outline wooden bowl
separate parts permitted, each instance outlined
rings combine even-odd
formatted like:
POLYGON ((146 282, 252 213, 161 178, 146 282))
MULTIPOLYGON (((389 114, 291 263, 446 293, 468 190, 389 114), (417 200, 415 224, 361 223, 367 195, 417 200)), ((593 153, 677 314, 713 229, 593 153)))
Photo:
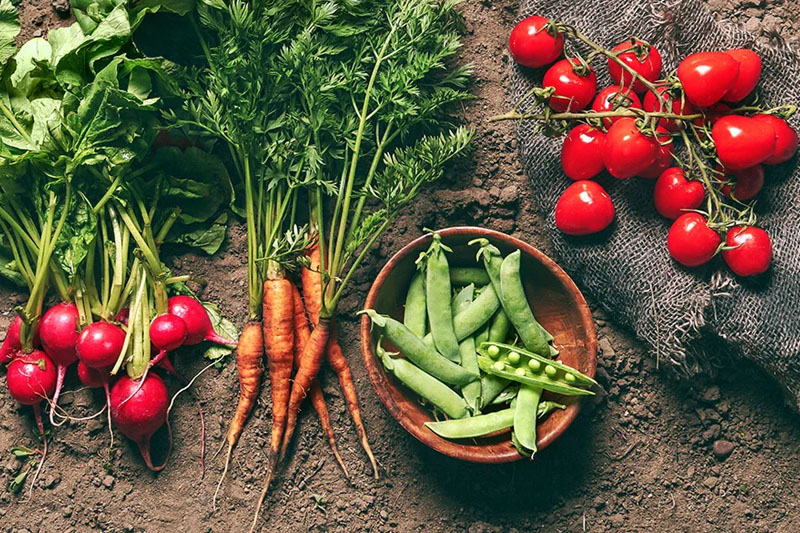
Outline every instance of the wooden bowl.
MULTIPOLYGON (((570 277, 553 261, 537 249, 513 237, 491 230, 474 227, 454 227, 439 231, 443 242, 454 250, 448 257, 451 266, 480 266, 476 261, 477 246, 468 246, 468 241, 484 236, 505 255, 517 249, 522 251, 522 276, 525 289, 537 319, 555 337, 555 345, 560 351, 559 360, 594 378, 596 368, 597 344, 594 323, 586 301, 570 277)), ((425 427, 424 423, 432 420, 429 410, 421 404, 417 395, 406 388, 387 372, 374 351, 380 329, 371 327, 370 318, 363 316, 361 326, 361 340, 364 363, 380 399, 394 418, 417 439, 440 453, 463 460, 482 463, 498 463, 514 461, 522 458, 511 443, 510 430, 487 437, 455 441, 442 438, 425 427)), ((405 295, 415 268, 415 262, 420 252, 428 248, 432 237, 428 234, 413 241, 394 255, 379 273, 368 294, 365 307, 402 320, 405 295)), ((537 425, 538 447, 541 451, 563 433, 576 417, 579 409, 579 399, 575 397, 562 397, 546 392, 545 395, 567 405, 565 410, 556 410, 537 425)))

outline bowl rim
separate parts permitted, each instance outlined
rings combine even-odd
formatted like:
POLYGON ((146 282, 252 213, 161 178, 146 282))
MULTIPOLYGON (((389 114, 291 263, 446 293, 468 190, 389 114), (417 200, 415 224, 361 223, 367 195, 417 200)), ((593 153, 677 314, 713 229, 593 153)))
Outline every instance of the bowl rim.
MULTIPOLYGON (((364 314, 361 320, 361 345, 362 357, 371 382, 379 398, 391 415, 402 427, 419 441, 438 452, 451 457, 477 463, 502 463, 515 461, 523 458, 512 445, 507 452, 487 454, 481 451, 481 447, 469 446, 440 438, 423 427, 412 423, 386 389, 387 375, 380 365, 372 347, 371 338, 371 320, 364 314)), ((472 226, 455 226, 435 231, 445 239, 449 236, 473 235, 477 238, 494 239, 514 246, 541 263, 561 281, 578 309, 583 328, 586 333, 589 366, 585 373, 591 377, 595 376, 597 360, 597 342, 596 331, 591 311, 583 295, 569 275, 553 260, 533 246, 513 236, 491 229, 472 226)), ((392 256, 381 269, 371 286, 364 305, 365 309, 373 308, 379 291, 387 277, 402 260, 432 238, 432 233, 426 233, 408 243, 392 256)), ((566 408, 560 423, 537 442, 540 451, 551 444, 572 424, 579 411, 580 401, 566 408)))

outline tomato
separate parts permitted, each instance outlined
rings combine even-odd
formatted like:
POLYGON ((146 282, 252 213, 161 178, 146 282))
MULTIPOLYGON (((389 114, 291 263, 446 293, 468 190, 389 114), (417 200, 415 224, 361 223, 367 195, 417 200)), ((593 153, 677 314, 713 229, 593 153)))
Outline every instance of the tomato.
POLYGON ((607 132, 605 148, 603 152, 603 159, 607 170, 615 177, 623 179, 633 177, 649 167, 656 159, 659 144, 653 139, 642 134, 636 127, 635 119, 628 117, 623 117, 612 125, 607 132))
POLYGON ((704 264, 711 260, 717 251, 721 242, 721 238, 717 232, 708 227, 706 219, 698 213, 690 212, 682 215, 675 220, 668 233, 667 246, 670 254, 676 261, 685 266, 692 267, 704 264))
POLYGON ((708 107, 721 100, 734 85, 738 77, 739 63, 731 56, 722 52, 701 52, 692 54, 683 60, 678 67, 677 72, 687 98, 695 105, 701 107, 708 107))
POLYGON ((582 180, 594 177, 605 169, 603 158, 603 149, 605 145, 605 133, 584 123, 573 128, 567 135, 562 146, 561 161, 564 172, 568 177, 574 180, 582 180))
MULTIPOLYGON (((680 95, 673 95, 671 90, 667 86, 662 86, 655 89, 662 98, 658 101, 656 95, 649 91, 645 95, 643 102, 643 110, 650 112, 670 112, 675 114, 690 115, 694 114, 698 111, 684 96, 683 101, 680 95)), ((678 122, 672 119, 661 118, 658 123, 661 126, 672 132, 678 130, 680 126, 678 122)))
MULTIPOLYGON (((653 46, 647 46, 639 40, 629 40, 614 47, 613 51, 619 51, 629 49, 629 51, 623 52, 616 57, 649 82, 654 82, 660 77, 662 69, 662 59, 659 52, 653 46), (635 44, 636 48, 632 49, 635 44)), ((610 78, 618 85, 624 87, 629 86, 634 77, 617 63, 612 58, 608 58, 608 67, 610 78)), ((633 84, 633 91, 643 93, 648 90, 638 78, 633 84)))
POLYGON ((656 179, 668 168, 674 164, 674 160, 673 156, 674 150, 674 144, 668 131, 662 126, 656 127, 657 139, 657 153, 655 161, 648 167, 644 170, 638 173, 638 175, 645 178, 656 179))
POLYGON ((702 126, 711 127, 722 118, 728 115, 732 109, 729 105, 722 102, 719 102, 703 110, 704 117, 693 120, 695 125, 702 126))
MULTIPOLYGON (((604 112, 613 111, 620 108, 630 108, 641 109, 642 105, 638 96, 633 91, 626 94, 620 86, 612 85, 600 91, 595 98, 592 104, 592 110, 599 112, 604 112)), ((602 119, 604 126, 608 128, 621 117, 610 117, 602 119)))
POLYGON ((770 237, 762 228, 737 226, 728 231, 726 237, 726 247, 731 247, 732 249, 723 250, 722 255, 724 260, 734 273, 740 276, 751 276, 764 273, 770 266, 772 255, 772 246, 770 237))
POLYGON ((558 229, 569 235, 586 235, 599 232, 608 227, 614 218, 615 212, 611 199, 605 190, 597 183, 593 181, 581 180, 570 185, 562 194, 557 203, 555 210, 555 222, 558 229))
POLYGON ((699 208, 703 202, 705 194, 705 189, 701 181, 693 180, 687 180, 682 169, 678 167, 673 167, 664 171, 658 179, 654 189, 654 204, 659 214, 669 219, 676 219, 686 211, 699 208))
POLYGON ((761 114, 757 114, 751 118, 756 121, 771 124, 776 134, 776 145, 772 155, 763 161, 764 164, 772 165, 782 163, 792 158, 797 150, 798 146, 798 134, 785 120, 773 115, 761 114))
POLYGON ((756 166, 736 171, 727 172, 728 176, 719 177, 720 181, 727 182, 733 177, 733 184, 726 184, 721 187, 721 192, 725 195, 729 197, 733 194, 737 200, 744 202, 748 201, 756 197, 763 187, 764 181, 764 171, 762 165, 754 165, 756 166))
POLYGON ((761 58, 753 51, 746 49, 734 49, 723 52, 735 59, 739 65, 739 72, 736 80, 732 87, 723 95, 723 100, 730 102, 739 102, 749 95, 755 88, 758 83, 761 74, 762 66, 761 58))
POLYGON ((724 168, 728 170, 739 170, 751 167, 761 163, 773 155, 776 145, 776 135, 773 126, 768 122, 747 117, 734 115, 729 115, 719 119, 712 128, 712 138, 716 146, 717 155, 724 168))
POLYGON ((553 63, 563 52, 564 38, 560 33, 554 35, 547 29, 543 29, 549 20, 540 16, 532 16, 524 19, 514 26, 509 38, 509 51, 516 62, 526 67, 539 68, 553 63))
POLYGON ((576 111, 584 109, 591 103, 596 91, 596 75, 590 67, 586 67, 589 71, 587 75, 578 75, 569 60, 565 59, 557 62, 546 71, 543 80, 543 87, 554 87, 555 91, 549 100, 550 107, 557 112, 576 111))

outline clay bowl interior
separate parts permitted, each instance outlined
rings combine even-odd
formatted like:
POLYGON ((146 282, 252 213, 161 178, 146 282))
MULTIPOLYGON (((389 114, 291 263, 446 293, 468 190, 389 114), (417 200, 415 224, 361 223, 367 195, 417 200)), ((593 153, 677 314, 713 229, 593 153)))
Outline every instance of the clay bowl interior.
MULTIPOLYGON (((468 246, 468 242, 479 237, 486 237, 505 255, 519 248, 522 252, 522 276, 527 296, 537 319, 555 337, 555 345, 560 351, 559 360, 593 377, 596 369, 597 342, 594 325, 589 308, 579 290, 563 270, 540 251, 513 237, 487 229, 468 227, 455 227, 439 231, 444 243, 454 250, 447 256, 451 266, 481 266, 476 260, 477 246, 468 246)), ((415 393, 407 389, 385 370, 375 351, 380 329, 372 328, 369 318, 364 315, 361 326, 362 353, 367 370, 379 397, 394 418, 413 436, 430 447, 448 456, 473 462, 490 463, 510 462, 522 458, 512 445, 510 430, 487 437, 456 441, 441 438, 426 428, 423 423, 432 420, 429 409, 423 406, 415 393)), ((428 248, 432 236, 426 235, 410 243, 392 257, 379 273, 370 290, 365 306, 402 321, 404 299, 420 252, 428 248)), ((554 411, 538 425, 538 449, 542 450, 564 432, 578 414, 579 399, 563 397, 545 391, 544 399, 550 398, 567 405, 567 409, 554 411)))

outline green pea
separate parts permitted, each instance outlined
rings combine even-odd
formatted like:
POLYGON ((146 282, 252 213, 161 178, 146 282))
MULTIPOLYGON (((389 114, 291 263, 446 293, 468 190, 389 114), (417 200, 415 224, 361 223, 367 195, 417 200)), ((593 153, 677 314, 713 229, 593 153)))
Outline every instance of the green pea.
POLYGON ((502 371, 505 369, 505 365, 502 361, 498 361, 493 364, 494 369, 498 371, 502 371))
POLYGON ((500 348, 496 346, 492 345, 487 348, 487 353, 491 358, 496 359, 498 355, 499 356, 500 352, 500 348))
POLYGON ((556 376, 557 372, 557 370, 554 366, 550 365, 546 365, 544 371, 547 376, 552 378, 556 376))
POLYGON ((518 368, 515 370, 515 374, 519 376, 525 376, 526 374, 526 370, 523 368, 518 368))
POLYGON ((570 374, 565 374, 564 378, 566 382, 571 383, 569 384, 575 383, 576 379, 574 375, 570 374))
POLYGON ((442 245, 440 235, 434 234, 429 248, 424 257, 426 278, 424 283, 427 309, 431 332, 437 350, 448 359, 455 362, 460 362, 459 341, 455 333, 451 300, 451 287, 448 262, 445 253, 448 249, 442 245))
POLYGON ((513 365, 517 365, 520 361, 520 354, 512 351, 508 354, 507 359, 509 363, 513 365))
POLYGON ((528 362, 528 366, 530 370, 537 373, 541 371, 542 364, 538 360, 532 359, 531 358, 528 362))

